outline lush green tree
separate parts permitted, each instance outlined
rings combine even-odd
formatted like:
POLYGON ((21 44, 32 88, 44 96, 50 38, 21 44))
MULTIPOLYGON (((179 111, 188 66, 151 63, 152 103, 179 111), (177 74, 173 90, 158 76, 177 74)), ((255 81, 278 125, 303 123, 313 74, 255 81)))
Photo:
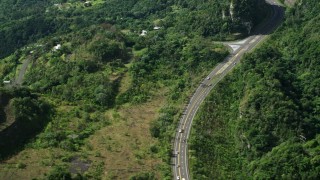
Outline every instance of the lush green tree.
POLYGON ((195 120, 191 143, 191 166, 194 179, 221 177, 223 179, 237 178, 242 179, 248 178, 257 179, 318 179, 320 176, 318 172, 320 165, 318 161, 319 137, 319 115, 318 111, 320 91, 316 85, 320 77, 319 70, 320 66, 316 57, 319 53, 318 49, 320 45, 318 40, 319 18, 317 11, 320 4, 313 0, 309 0, 288 10, 284 24, 265 44, 252 53, 245 55, 240 66, 215 87, 208 100, 200 110, 195 120))

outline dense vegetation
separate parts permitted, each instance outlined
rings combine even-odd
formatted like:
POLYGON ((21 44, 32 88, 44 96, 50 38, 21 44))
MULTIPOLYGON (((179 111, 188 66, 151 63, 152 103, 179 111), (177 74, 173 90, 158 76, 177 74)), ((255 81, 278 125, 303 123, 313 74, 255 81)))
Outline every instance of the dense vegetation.
POLYGON ((42 100, 34 94, 32 94, 29 90, 25 89, 16 89, 12 91, 8 91, 0 88, 0 94, 1 100, 0 109, 4 116, 6 121, 9 121, 9 118, 14 118, 15 122, 10 126, 0 132, 0 160, 8 155, 12 154, 19 148, 28 140, 33 137, 41 130, 45 127, 49 120, 52 113, 52 109, 50 105, 42 100), (8 114, 8 108, 10 108, 12 112, 8 114))
POLYGON ((2 42, 0 46, 0 59, 12 53, 19 48, 27 44, 49 35, 70 32, 96 24, 109 23, 117 26, 123 29, 129 29, 135 31, 145 29, 151 29, 155 23, 160 26, 171 27, 175 27, 173 30, 186 35, 195 33, 206 36, 210 35, 222 38, 235 32, 246 33, 250 32, 253 27, 261 18, 264 10, 262 1, 251 0, 230 2, 229 0, 222 1, 212 0, 206 2, 196 1, 160 0, 156 1, 140 0, 125 0, 123 1, 109 0, 105 2, 99 1, 94 2, 95 6, 85 8, 82 1, 59 1, 35 0, 26 2, 9 0, 1 1, 0 13, 0 41, 2 42))
POLYGON ((319 39, 320 17, 318 11, 320 7, 318 1, 314 0, 299 1, 294 7, 287 10, 284 24, 267 42, 254 52, 245 56, 240 66, 236 69, 221 83, 217 86, 201 109, 195 121, 190 148, 192 156, 191 162, 193 179, 210 179, 214 178, 223 179, 246 179, 250 178, 255 179, 319 179, 320 157, 319 99, 320 95, 319 87, 320 69, 319 58, 320 46, 319 39))
MULTIPOLYGON (((23 84, 34 96, 19 98, 13 104, 18 106, 16 119, 28 122, 28 126, 40 127, 38 131, 45 127, 27 147, 37 149, 54 149, 65 154, 59 157, 63 163, 53 163, 43 162, 44 166, 53 168, 46 177, 50 179, 71 177, 69 169, 73 160, 77 159, 75 154, 80 154, 83 159, 88 158, 84 149, 93 149, 85 141, 99 129, 111 124, 107 114, 113 109, 113 117, 117 118, 117 110, 122 107, 128 107, 152 101, 152 97, 164 93, 167 105, 159 111, 159 117, 151 125, 151 135, 163 145, 152 145, 150 149, 152 155, 164 162, 161 167, 161 174, 145 171, 132 176, 132 179, 151 178, 171 179, 169 156, 172 138, 181 107, 201 78, 213 67, 227 56, 228 50, 223 46, 212 41, 224 39, 231 40, 249 34, 256 24, 264 18, 268 9, 264 1, 248 0, 233 1, 229 0, 190 1, 172 0, 122 0, 92 1, 90 6, 85 6, 83 1, 69 0, 56 1, 36 0, 26 2, 11 0, 0 1, 0 57, 0 79, 15 81, 25 60, 30 60, 23 84), (50 104, 54 109, 50 115, 50 121, 44 124, 37 118, 45 113, 37 101, 41 99, 50 104), (140 35, 143 29, 148 32, 144 35, 140 35)), ((96 169, 85 174, 86 178, 101 178, 104 164, 95 161, 91 167, 96 169)), ((101 156, 97 152, 96 157, 101 156)))

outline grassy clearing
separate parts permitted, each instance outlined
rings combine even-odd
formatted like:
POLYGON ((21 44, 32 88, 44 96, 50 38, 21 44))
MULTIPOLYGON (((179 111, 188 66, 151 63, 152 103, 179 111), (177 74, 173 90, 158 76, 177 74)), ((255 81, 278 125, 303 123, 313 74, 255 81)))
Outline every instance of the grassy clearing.
POLYGON ((119 88, 119 92, 120 94, 125 92, 130 88, 131 80, 130 76, 127 74, 125 74, 122 78, 122 82, 120 87, 119 88))
POLYGON ((66 157, 70 157, 80 156, 91 163, 91 168, 88 173, 94 174, 97 169, 97 165, 103 164, 102 179, 127 179, 131 176, 139 172, 150 171, 156 172, 157 166, 162 163, 160 159, 150 151, 150 147, 158 145, 157 140, 151 137, 149 130, 150 122, 158 116, 158 109, 164 104, 164 100, 160 96, 155 98, 151 101, 142 105, 132 106, 106 112, 106 114, 112 121, 112 126, 108 126, 101 129, 87 139, 79 152, 72 153, 58 149, 39 149, 27 148, 0 164, 0 179, 27 179, 38 178, 49 172, 53 166, 63 166, 61 165, 71 166, 71 163, 62 161, 66 157))
POLYGON ((49 171, 52 166, 63 163, 60 159, 66 152, 62 151, 59 149, 33 149, 27 148, 16 155, 12 157, 7 160, 0 163, 0 179, 31 179, 40 176, 49 171))
MULTIPOLYGON (((46 148, 36 147, 32 141, 26 148, 19 153, 9 158, 5 161, 1 162, 0 167, 0 179, 25 179, 40 178, 52 171, 53 167, 61 166, 71 168, 74 166, 71 159, 79 157, 86 162, 90 162, 90 169, 84 174, 88 174, 92 177, 100 177, 103 179, 127 179, 133 175, 142 172, 155 172, 157 177, 161 179, 159 172, 157 171, 157 167, 163 165, 160 157, 151 151, 151 148, 157 147, 159 143, 156 138, 151 137, 150 130, 150 123, 158 117, 158 111, 165 103, 165 90, 159 90, 159 94, 156 95, 146 103, 138 105, 127 105, 106 111, 104 115, 113 126, 102 126, 102 128, 86 139, 78 151, 74 152, 66 151, 59 148, 46 148)), ((80 119, 71 118, 68 122, 61 122, 66 129, 71 130, 77 129, 80 119)), ((56 111, 63 113, 72 112, 75 107, 62 103, 57 105, 56 111)), ((124 87, 131 79, 127 78, 121 83, 124 87)))
MULTIPOLYGON (((103 175, 104 179, 127 179, 132 175, 144 171, 151 171, 156 172, 157 166, 163 162, 154 154, 150 151, 150 147, 158 145, 158 141, 151 137, 149 130, 151 121, 158 117, 158 111, 165 103, 163 98, 163 94, 159 94, 158 96, 154 97, 151 101, 141 105, 131 106, 120 108, 117 110, 111 110, 106 113, 109 118, 112 119, 112 126, 110 126, 103 128, 90 137, 87 142, 91 149, 89 152, 92 155, 88 158, 93 161, 102 161, 104 164, 104 171, 103 175)), ((159 174, 157 174, 158 178, 159 174)))

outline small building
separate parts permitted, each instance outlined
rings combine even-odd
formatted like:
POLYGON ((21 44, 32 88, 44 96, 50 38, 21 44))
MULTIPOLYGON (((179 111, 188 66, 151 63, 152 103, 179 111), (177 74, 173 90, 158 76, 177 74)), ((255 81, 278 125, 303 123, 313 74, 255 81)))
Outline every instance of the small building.
POLYGON ((6 84, 10 84, 12 82, 9 80, 4 80, 3 83, 6 84))
POLYGON ((157 26, 156 26, 152 29, 157 30, 161 29, 161 27, 157 26))
POLYGON ((57 7, 60 11, 62 8, 62 4, 54 4, 54 7, 57 7))
POLYGON ((142 34, 141 32, 140 36, 144 36, 147 35, 147 31, 146 30, 142 30, 142 34))
POLYGON ((84 6, 87 7, 93 6, 91 5, 93 4, 89 1, 85 1, 87 2, 84 2, 84 6))
POLYGON ((56 51, 61 49, 61 44, 58 44, 52 48, 54 49, 52 50, 56 51))

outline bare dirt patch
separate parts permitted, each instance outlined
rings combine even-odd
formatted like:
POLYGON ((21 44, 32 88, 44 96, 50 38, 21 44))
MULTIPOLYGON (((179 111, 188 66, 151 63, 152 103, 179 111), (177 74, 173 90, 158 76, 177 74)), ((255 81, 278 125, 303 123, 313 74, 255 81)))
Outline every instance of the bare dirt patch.
POLYGON ((89 168, 91 164, 91 162, 89 161, 84 161, 79 158, 80 157, 75 157, 71 160, 71 164, 69 169, 71 173, 77 174, 78 173, 82 173, 86 172, 89 168))

